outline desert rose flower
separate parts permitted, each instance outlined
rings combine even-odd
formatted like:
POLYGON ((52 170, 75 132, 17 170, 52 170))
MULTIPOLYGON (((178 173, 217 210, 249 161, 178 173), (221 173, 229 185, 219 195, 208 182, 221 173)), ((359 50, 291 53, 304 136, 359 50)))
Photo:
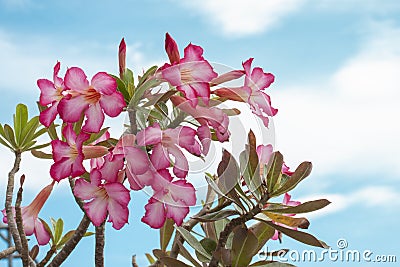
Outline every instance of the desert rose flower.
POLYGON ((111 117, 115 117, 118 116, 126 105, 123 95, 116 90, 117 86, 115 79, 103 71, 98 73, 92 78, 90 84, 83 70, 77 67, 72 67, 67 70, 64 81, 65 85, 69 90, 67 95, 59 102, 58 110, 61 118, 66 122, 73 123, 78 121, 84 112, 86 119, 82 130, 89 133, 94 133, 99 132, 104 121, 104 113, 111 117))
POLYGON ((170 60, 170 64, 166 63, 161 69, 162 78, 169 82, 172 86, 176 86, 177 90, 183 93, 193 107, 197 106, 199 96, 205 104, 208 104, 210 97, 210 81, 217 77, 217 73, 213 71, 212 66, 203 57, 203 49, 199 46, 189 44, 184 50, 184 57, 180 58, 179 52, 176 43, 168 33, 166 35, 165 45, 166 51, 170 60))
POLYGON ((58 75, 60 68, 60 62, 57 62, 54 67, 53 76, 53 81, 46 79, 40 79, 36 82, 41 92, 39 101, 40 105, 44 106, 48 106, 48 108, 44 110, 40 113, 39 120, 44 126, 49 127, 50 125, 55 119, 58 113, 58 105, 61 100, 64 96, 63 92, 66 89, 62 78, 58 77, 58 75))
MULTIPOLYGON (((269 145, 259 145, 256 150, 262 169, 264 167, 262 166, 268 164, 270 158, 273 152, 273 148, 271 144, 267 144, 269 145)), ((283 162, 282 169, 282 173, 287 175, 290 176, 294 173, 288 170, 291 169, 284 163, 283 162)))
MULTIPOLYGON (((27 236, 34 234, 36 238, 39 245, 46 245, 50 239, 50 235, 47 231, 43 224, 38 217, 38 215, 44 204, 47 200, 53 189, 54 181, 51 184, 42 189, 39 193, 29 205, 21 208, 22 218, 23 223, 24 231, 27 236)), ((2 210, 3 216, 3 222, 8 223, 5 210, 6 209, 2 210)), ((15 213, 15 209, 13 212, 15 213)))
POLYGON ((173 181, 172 177, 167 169, 159 170, 159 171, 155 178, 153 185, 154 194, 149 200, 145 207, 146 212, 141 221, 152 227, 157 229, 163 226, 167 218, 172 218, 179 227, 189 212, 189 206, 195 205, 196 201, 195 190, 193 185, 182 179, 173 181))

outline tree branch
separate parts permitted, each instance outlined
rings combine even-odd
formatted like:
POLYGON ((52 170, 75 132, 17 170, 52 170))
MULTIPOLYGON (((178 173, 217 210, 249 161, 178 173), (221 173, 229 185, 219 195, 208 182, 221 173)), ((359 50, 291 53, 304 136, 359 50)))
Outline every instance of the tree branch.
POLYGON ((16 251, 16 247, 15 246, 11 246, 13 247, 10 247, 2 251, 0 251, 0 259, 2 259, 10 255, 16 251))
POLYGON ((95 227, 95 266, 98 267, 104 267, 104 256, 105 236, 105 224, 104 222, 99 226, 95 227))
POLYGON ((30 265, 29 248, 24 229, 22 216, 21 207, 20 207, 22 200, 23 187, 24 175, 21 178, 20 186, 18 191, 17 196, 15 207, 16 217, 16 223, 18 232, 20 237, 22 249, 22 251, 20 251, 21 257, 23 264, 24 267, 29 267, 30 265))
POLYGON ((71 253, 75 248, 82 238, 86 232, 90 224, 90 220, 85 214, 82 219, 79 225, 71 239, 68 240, 64 246, 60 251, 53 259, 48 266, 49 267, 59 267, 71 253))

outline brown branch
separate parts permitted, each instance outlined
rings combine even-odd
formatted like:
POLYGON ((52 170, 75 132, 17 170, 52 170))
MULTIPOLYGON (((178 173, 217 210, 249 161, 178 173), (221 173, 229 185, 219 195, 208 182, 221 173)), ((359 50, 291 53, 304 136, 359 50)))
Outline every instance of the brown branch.
POLYGON ((90 224, 90 220, 85 213, 78 227, 75 231, 73 236, 68 240, 64 246, 60 251, 53 259, 48 266, 49 267, 59 267, 71 253, 75 248, 82 238, 86 232, 90 224))
POLYGON ((132 266, 133 267, 138 267, 137 263, 136 262, 136 255, 133 255, 132 258, 132 262, 131 260, 132 266))
POLYGON ((13 247, 10 247, 2 251, 0 251, 0 259, 2 259, 10 255, 16 251, 16 247, 15 246, 11 246, 13 247))
POLYGON ((52 257, 56 252, 56 249, 52 247, 46 254, 46 255, 37 265, 37 267, 43 267, 49 262, 52 257))
POLYGON ((15 207, 17 229, 20 237, 22 249, 20 252, 22 261, 24 267, 29 267, 30 265, 29 250, 28 242, 25 235, 22 216, 21 207, 23 188, 24 174, 21 178, 21 181, 17 196, 15 207))
POLYGON ((262 209, 265 204, 269 199, 270 198, 268 193, 267 193, 261 198, 260 203, 247 213, 241 216, 231 220, 225 227, 223 231, 220 234, 220 235, 217 246, 213 254, 210 262, 208 266, 209 267, 218 267, 219 259, 217 255, 220 250, 225 247, 228 237, 233 230, 238 226, 243 224, 252 219, 258 214, 262 211, 262 209))
POLYGON ((98 267, 104 267, 104 256, 105 236, 105 224, 104 222, 99 226, 95 227, 95 266, 98 267))
POLYGON ((17 251, 21 253, 22 251, 22 245, 14 217, 14 213, 12 207, 12 203, 14 188, 14 181, 15 175, 18 171, 20 166, 21 158, 21 152, 15 151, 15 158, 13 167, 9 173, 8 176, 8 181, 6 193, 6 197, 5 206, 6 212, 9 228, 13 238, 17 251))
MULTIPOLYGON (((209 213, 216 212, 228 206, 233 202, 230 201, 226 201, 222 204, 217 206, 212 209, 211 208, 212 203, 208 204, 205 204, 201 210, 195 215, 193 217, 183 224, 183 228, 184 228, 189 231, 199 222, 195 217, 199 217, 209 213)), ((185 240, 184 239, 178 231, 176 231, 172 247, 170 254, 170 257, 175 258, 177 258, 178 255, 180 250, 179 243, 183 244, 185 240)))

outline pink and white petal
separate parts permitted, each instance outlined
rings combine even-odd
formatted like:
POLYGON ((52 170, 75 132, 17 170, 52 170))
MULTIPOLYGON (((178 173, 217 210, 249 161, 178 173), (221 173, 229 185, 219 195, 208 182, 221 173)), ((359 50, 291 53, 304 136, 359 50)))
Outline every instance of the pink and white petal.
POLYGON ((80 178, 76 180, 74 190, 73 189, 74 196, 75 196, 83 200, 89 200, 95 197, 96 193, 100 190, 99 187, 93 184, 88 182, 84 179, 82 178, 80 178))
POLYGON ((290 176, 294 173, 295 172, 293 172, 289 170, 290 168, 284 163, 283 162, 282 169, 282 173, 287 175, 290 176))
POLYGON ((257 68, 254 68, 251 75, 251 79, 254 84, 253 86, 257 89, 260 90, 262 90, 270 86, 274 81, 274 75, 273 75, 270 73, 264 73, 263 69, 259 67, 255 67, 257 68))
POLYGON ((145 186, 150 185, 152 184, 153 180, 153 173, 150 171, 145 172, 144 174, 136 175, 131 171, 130 172, 129 168, 126 168, 126 173, 128 180, 131 189, 137 191, 143 189, 145 186))
POLYGON ((279 236, 279 233, 276 229, 275 232, 273 236, 270 238, 273 240, 278 240, 279 236))
POLYGON ((67 88, 80 93, 84 93, 85 90, 89 88, 89 83, 87 79, 87 77, 83 70, 77 67, 72 67, 67 70, 64 81, 67 88))
POLYGON ((86 171, 86 170, 83 165, 83 155, 78 155, 75 159, 72 165, 71 176, 72 177, 76 177, 81 175, 85 173, 86 171))
POLYGON ((137 133, 136 137, 137 143, 140 146, 153 145, 161 142, 162 138, 162 132, 160 127, 158 123, 154 123, 153 125, 146 128, 137 133))
POLYGON ((125 148, 124 146, 124 155, 127 162, 127 166, 133 174, 139 175, 145 173, 148 169, 149 171, 150 165, 149 158, 146 152, 139 148, 130 146, 126 146, 125 148))
POLYGON ((242 63, 242 65, 246 74, 246 76, 250 76, 251 74, 251 68, 252 60, 253 62, 254 58, 249 58, 249 59, 242 63))
POLYGON ((173 205, 167 204, 166 207, 167 212, 165 217, 173 219, 177 225, 178 226, 182 225, 184 218, 188 215, 189 211, 189 207, 182 205, 184 206, 177 205, 173 205))
POLYGON ((212 67, 208 62, 204 60, 204 61, 191 62, 191 75, 194 82, 204 82, 208 83, 209 82, 218 76, 218 74, 214 71, 212 67))
POLYGON ((114 92, 113 94, 109 95, 102 95, 99 101, 102 108, 107 115, 111 117, 115 117, 119 115, 123 110, 126 105, 123 95, 119 92, 114 92))
POLYGON ((107 207, 108 203, 107 198, 102 198, 98 197, 100 198, 96 198, 91 201, 84 204, 84 208, 86 212, 86 213, 92 222, 94 226, 100 226, 105 220, 107 216, 107 207))
POLYGON ((156 193, 154 196, 157 199, 163 199, 164 197, 164 189, 170 186, 171 182, 173 178, 168 169, 163 169, 162 170, 158 170, 158 171, 153 173, 153 183, 151 184, 152 188, 156 193))
POLYGON ((256 150, 257 152, 258 157, 261 164, 267 164, 273 152, 273 148, 271 144, 267 144, 269 145, 259 145, 256 150))
POLYGON ((72 167, 73 161, 69 158, 64 158, 59 161, 55 162, 52 166, 51 164, 50 173, 50 174, 53 179, 58 182, 61 180, 70 176, 72 171, 72 167))
POLYGON ((70 146, 75 145, 76 143, 77 136, 73 128, 73 125, 69 123, 64 127, 62 131, 62 135, 64 136, 67 142, 70 146))
POLYGON ((174 202, 178 202, 182 205, 192 206, 196 204, 196 196, 195 191, 196 191, 192 184, 187 182, 184 180, 178 180, 173 182, 169 185, 169 189, 171 196, 174 201, 174 202))
POLYGON ((117 85, 116 80, 109 75, 105 72, 99 72, 92 78, 91 82, 91 86, 97 91, 101 93, 106 95, 110 95, 116 92, 117 85))
POLYGON ((178 86, 182 84, 181 75, 181 64, 177 64, 179 65, 171 65, 173 66, 168 65, 163 68, 161 73, 163 78, 164 79, 169 82, 172 86, 178 86))
POLYGON ((22 210, 23 214, 22 216, 24 229, 25 234, 28 236, 32 235, 34 233, 35 221, 38 218, 28 212, 26 212, 28 207, 22 207, 23 210, 25 208, 25 212, 23 211, 22 210))
POLYGON ((153 168, 157 170, 168 168, 171 165, 169 156, 168 151, 165 147, 163 147, 161 143, 156 145, 153 148, 152 153, 150 157, 152 165, 153 168))
POLYGON ((197 94, 190 84, 183 84, 179 86, 177 86, 177 90, 183 93, 186 99, 188 99, 190 104, 192 108, 194 108, 196 107, 198 103, 197 94))
POLYGON ((116 155, 112 156, 108 154, 105 158, 105 162, 101 168, 99 170, 101 174, 102 179, 106 180, 108 182, 115 182, 118 180, 118 176, 119 170, 123 169, 124 163, 124 156, 122 155, 116 155))
POLYGON ((271 101, 269 95, 268 95, 263 92, 259 91, 257 92, 253 92, 253 93, 250 98, 249 104, 254 105, 258 105, 259 108, 265 113, 269 116, 275 116, 278 110, 272 107, 271 105, 271 101))
POLYGON ((55 162, 59 161, 64 158, 69 158, 71 153, 71 148, 67 143, 60 140, 55 140, 51 141, 53 159, 55 162))
POLYGON ((36 219, 35 222, 35 226, 34 233, 36 238, 39 245, 45 245, 49 243, 50 239, 50 235, 47 231, 42 222, 38 219, 36 219))
POLYGON ((190 43, 184 50, 184 58, 180 61, 183 62, 200 61, 204 60, 203 56, 203 50, 200 46, 194 45, 190 43))
POLYGON ((175 63, 179 63, 180 59, 180 55, 179 52, 178 47, 175 41, 169 34, 170 33, 166 33, 165 44, 165 49, 168 56, 171 64, 175 63))
POLYGON ((99 103, 98 103, 91 105, 85 112, 85 114, 87 118, 83 127, 82 128, 83 131, 89 133, 98 133, 100 130, 103 124, 104 120, 105 117, 103 112, 99 103))
POLYGON ((173 171, 175 175, 179 178, 185 178, 187 175, 189 168, 188 162, 186 158, 183 153, 177 146, 173 145, 173 146, 168 147, 168 151, 174 158, 174 164, 173 171))
POLYGON ((58 113, 57 106, 58 108, 58 102, 54 102, 53 105, 48 108, 40 113, 39 118, 40 123, 44 125, 45 127, 49 127, 50 125, 55 119, 58 113))
POLYGON ((39 79, 37 82, 37 84, 41 92, 39 102, 41 105, 45 106, 52 103, 52 102, 57 100, 56 94, 57 96, 57 91, 55 88, 54 83, 46 79, 39 79))
POLYGON ((108 210, 109 217, 108 221, 111 222, 114 229, 119 230, 127 223, 128 223, 129 211, 127 207, 127 206, 122 205, 112 199, 109 199, 107 210, 108 210))
POLYGON ((117 182, 113 183, 107 183, 104 185, 104 189, 105 189, 109 198, 117 202, 121 205, 123 206, 127 206, 131 198, 130 197, 129 190, 124 187, 125 186, 120 183, 117 182))
POLYGON ((54 67, 53 70, 53 80, 57 80, 55 79, 58 78, 58 74, 60 70, 60 62, 57 61, 57 62, 54 67))
POLYGON ((164 205, 162 202, 160 202, 153 198, 150 198, 149 202, 145 206, 146 214, 142 217, 141 221, 147 224, 151 227, 157 229, 161 228, 164 224, 166 219, 166 213, 164 205))
POLYGON ((213 78, 210 82, 211 86, 219 85, 220 84, 231 81, 237 79, 238 79, 244 75, 246 73, 242 70, 233 70, 218 76, 219 77, 213 78))
POLYGON ((208 154, 211 142, 211 133, 209 127, 206 125, 201 125, 197 130, 197 134, 199 138, 202 145, 202 152, 205 156, 206 155, 208 154))
POLYGON ((79 96, 71 97, 66 97, 61 100, 58 106, 58 111, 62 120, 72 123, 79 121, 79 120, 84 112, 88 107, 89 105, 85 100, 84 96, 82 95, 77 95, 79 96))

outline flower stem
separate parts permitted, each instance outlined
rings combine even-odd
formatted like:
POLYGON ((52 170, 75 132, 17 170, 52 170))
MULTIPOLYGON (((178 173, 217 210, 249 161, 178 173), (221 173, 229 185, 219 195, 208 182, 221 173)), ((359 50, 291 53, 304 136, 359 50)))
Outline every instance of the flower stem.
POLYGON ((98 267, 104 267, 104 256, 105 236, 105 224, 104 222, 99 226, 95 227, 95 238, 96 242, 95 247, 95 266, 98 267))

